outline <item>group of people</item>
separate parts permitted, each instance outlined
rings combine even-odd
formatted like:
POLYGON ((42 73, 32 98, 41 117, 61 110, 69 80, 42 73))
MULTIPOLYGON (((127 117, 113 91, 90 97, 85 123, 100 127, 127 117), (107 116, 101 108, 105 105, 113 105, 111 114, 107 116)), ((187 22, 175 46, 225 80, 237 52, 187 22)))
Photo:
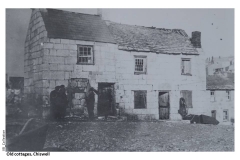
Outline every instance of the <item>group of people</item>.
MULTIPOLYGON (((68 101, 68 97, 66 94, 66 90, 64 85, 60 85, 62 86, 56 86, 54 90, 50 93, 51 116, 54 120, 59 120, 63 119, 66 115, 66 111, 68 104, 71 100, 70 98, 68 101)), ((99 93, 92 86, 86 94, 86 105, 88 112, 89 120, 93 120, 94 118, 94 111, 95 97, 94 93, 97 94, 99 93)))

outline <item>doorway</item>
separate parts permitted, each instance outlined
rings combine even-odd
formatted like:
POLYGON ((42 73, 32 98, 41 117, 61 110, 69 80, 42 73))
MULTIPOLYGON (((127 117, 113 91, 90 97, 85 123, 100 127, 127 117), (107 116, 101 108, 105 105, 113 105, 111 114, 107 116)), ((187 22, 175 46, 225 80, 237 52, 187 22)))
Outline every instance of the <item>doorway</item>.
POLYGON ((98 107, 97 105, 98 116, 105 116, 106 114, 109 115, 114 115, 115 111, 115 104, 114 83, 98 83, 98 93, 99 91, 98 100, 98 107))
POLYGON ((211 116, 216 119, 216 110, 212 110, 211 112, 211 116))
POLYGON ((163 91, 159 92, 158 98, 159 106, 159 119, 165 120, 163 119, 169 119, 170 109, 169 92, 167 91, 163 91))

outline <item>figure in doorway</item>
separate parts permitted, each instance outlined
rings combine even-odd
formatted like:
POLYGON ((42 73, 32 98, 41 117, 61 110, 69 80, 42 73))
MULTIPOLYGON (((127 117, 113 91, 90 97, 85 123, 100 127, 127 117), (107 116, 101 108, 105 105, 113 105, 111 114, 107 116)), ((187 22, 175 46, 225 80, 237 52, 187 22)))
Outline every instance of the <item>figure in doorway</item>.
POLYGON ((57 97, 60 87, 61 86, 56 86, 54 90, 52 92, 51 90, 50 97, 50 111, 51 119, 56 120, 57 118, 57 97))
POLYGON ((187 112, 186 106, 187 107, 185 99, 184 100, 183 96, 181 92, 181 97, 179 103, 180 106, 179 107, 178 113, 182 116, 183 119, 188 113, 187 112))
POLYGON ((91 86, 89 90, 86 94, 86 101, 87 107, 89 118, 89 120, 94 120, 94 110, 95 98, 95 94, 99 95, 98 94, 98 91, 92 87, 91 86))

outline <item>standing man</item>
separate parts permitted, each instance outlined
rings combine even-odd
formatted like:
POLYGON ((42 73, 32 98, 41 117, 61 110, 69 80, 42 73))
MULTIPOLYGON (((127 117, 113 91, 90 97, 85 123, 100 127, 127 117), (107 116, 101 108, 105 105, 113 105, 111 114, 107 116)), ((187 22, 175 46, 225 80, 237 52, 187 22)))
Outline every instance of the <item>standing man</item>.
POLYGON ((60 86, 56 86, 55 89, 56 90, 51 91, 50 96, 50 114, 52 119, 56 119, 57 117, 57 109, 56 105, 57 107, 56 101, 58 92, 60 88, 60 86))
POLYGON ((57 107, 59 116, 58 114, 58 118, 60 119, 63 119, 65 117, 66 113, 66 108, 68 104, 67 96, 66 94, 66 90, 64 85, 61 85, 57 96, 57 102, 58 106, 57 107))
POLYGON ((91 87, 87 93, 86 94, 86 102, 88 111, 89 119, 92 120, 94 119, 94 111, 95 97, 94 93, 98 95, 98 91, 92 87, 91 87))

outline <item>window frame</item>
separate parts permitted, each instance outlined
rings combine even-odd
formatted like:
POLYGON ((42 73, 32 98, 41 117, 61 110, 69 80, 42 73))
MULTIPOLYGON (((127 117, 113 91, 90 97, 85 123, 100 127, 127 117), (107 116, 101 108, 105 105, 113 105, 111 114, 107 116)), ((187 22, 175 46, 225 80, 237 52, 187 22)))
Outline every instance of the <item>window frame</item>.
MULTIPOLYGON (((77 47, 77 65, 94 65, 95 63, 95 61, 94 56, 95 58, 94 53, 94 46, 92 45, 82 45, 78 44, 77 47), (79 62, 80 52, 80 46, 81 48, 82 46, 84 51, 84 47, 90 48, 91 48, 91 54, 92 52, 91 59, 92 57, 92 62, 90 63, 79 62)), ((91 57, 89 56, 81 56, 84 57, 91 57)))
POLYGON ((224 109, 223 112, 223 121, 226 121, 224 122, 229 121, 229 113, 228 109, 224 109), (225 120, 225 116, 224 112, 227 112, 227 118, 225 120))
POLYGON ((147 74, 147 56, 139 55, 134 55, 134 74, 137 75, 143 74, 147 74), (143 71, 136 71, 136 59, 143 59, 143 71))
POLYGON ((230 90, 226 90, 226 95, 227 93, 226 98, 227 96, 227 101, 231 101, 231 91, 230 90))
POLYGON ((216 91, 212 90, 210 92, 210 100, 211 102, 215 102, 216 101, 215 92, 216 91), (212 94, 213 92, 213 96, 212 94), (213 101, 212 99, 213 97, 213 101))
POLYGON ((133 90, 133 95, 134 97, 133 96, 134 109, 147 109, 147 90, 133 90), (135 101, 136 103, 135 98, 135 93, 138 92, 140 92, 138 91, 145 92, 145 108, 136 108, 136 106, 135 101))
POLYGON ((180 63, 181 67, 180 65, 181 75, 192 76, 192 67, 191 63, 192 65, 191 58, 181 58, 181 65, 180 63), (183 73, 182 71, 185 71, 183 70, 184 62, 183 64, 184 59, 186 61, 190 61, 190 73, 183 73))
POLYGON ((188 103, 186 98, 183 96, 185 91, 187 94, 187 92, 191 93, 191 106, 189 107, 189 106, 188 104, 186 108, 192 108, 193 108, 193 91, 191 90, 181 90, 180 92, 180 96, 181 94, 182 96, 185 100, 186 104, 188 103))

